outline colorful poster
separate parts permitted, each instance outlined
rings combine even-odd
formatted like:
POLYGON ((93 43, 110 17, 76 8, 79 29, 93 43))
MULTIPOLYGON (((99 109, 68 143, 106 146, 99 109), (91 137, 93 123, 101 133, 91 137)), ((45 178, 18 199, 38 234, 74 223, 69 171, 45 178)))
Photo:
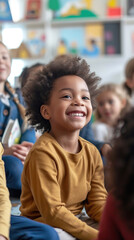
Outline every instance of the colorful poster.
POLYGON ((52 0, 49 0, 48 2, 48 6, 51 10, 56 11, 56 14, 54 14, 54 18, 59 19, 77 18, 86 17, 95 17, 97 16, 93 10, 92 7, 92 1, 94 0, 56 0, 56 4, 54 5, 50 4, 52 3, 52 0))
POLYGON ((79 54, 77 55, 81 54, 82 48, 83 50, 84 42, 84 37, 85 35, 84 28, 80 27, 65 27, 67 28, 60 29, 59 34, 59 39, 57 49, 57 54, 66 54, 64 53, 79 54))
POLYGON ((86 44, 84 49, 83 50, 83 55, 86 55, 88 57, 94 57, 99 56, 99 55, 104 53, 104 37, 103 39, 104 33, 104 29, 103 24, 99 23, 96 23, 88 25, 85 27, 85 38, 86 44))
POLYGON ((0 0, 0 21, 12 21, 12 17, 9 4, 8 0, 0 0))
POLYGON ((37 57, 35 58, 42 57, 43 57, 45 53, 45 42, 46 38, 43 30, 41 29, 31 29, 27 31, 27 34, 25 42, 32 56, 33 57, 37 57))
POLYGON ((57 54, 64 54, 68 53, 85 56, 86 57, 96 57, 104 53, 104 25, 102 24, 96 23, 94 24, 86 25, 86 27, 68 27, 60 29, 58 35, 59 36, 57 48, 57 54))
POLYGON ((40 18, 41 6, 41 0, 27 0, 26 16, 26 19, 36 19, 40 18))

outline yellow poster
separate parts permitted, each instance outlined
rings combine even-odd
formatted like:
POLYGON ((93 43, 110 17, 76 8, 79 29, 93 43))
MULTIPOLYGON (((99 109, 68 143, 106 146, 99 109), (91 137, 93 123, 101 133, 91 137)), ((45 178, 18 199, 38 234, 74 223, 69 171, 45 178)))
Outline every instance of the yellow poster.
POLYGON ((104 28, 103 24, 99 23, 95 23, 88 25, 85 27, 85 31, 86 37, 85 35, 86 43, 86 47, 90 50, 92 51, 94 48, 94 46, 97 50, 98 48, 98 54, 103 54, 104 52, 104 28))

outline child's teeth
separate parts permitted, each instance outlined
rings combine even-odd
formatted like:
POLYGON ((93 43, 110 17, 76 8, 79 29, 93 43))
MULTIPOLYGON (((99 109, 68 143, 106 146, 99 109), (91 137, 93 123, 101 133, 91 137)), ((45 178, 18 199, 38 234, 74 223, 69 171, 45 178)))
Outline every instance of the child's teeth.
POLYGON ((73 113, 70 115, 75 116, 83 116, 83 114, 81 113, 73 113))

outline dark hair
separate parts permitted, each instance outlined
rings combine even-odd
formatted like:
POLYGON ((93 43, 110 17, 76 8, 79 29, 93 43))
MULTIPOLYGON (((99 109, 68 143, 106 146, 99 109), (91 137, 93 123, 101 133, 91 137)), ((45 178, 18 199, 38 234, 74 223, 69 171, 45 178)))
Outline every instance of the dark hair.
POLYGON ((134 58, 131 58, 127 63, 125 67, 125 77, 126 79, 124 83, 123 82, 123 86, 129 96, 133 95, 132 94, 132 90, 128 85, 126 81, 128 79, 131 81, 132 78, 134 73, 134 58))
POLYGON ((113 141, 113 146, 112 150, 109 154, 108 159, 110 163, 110 167, 109 171, 110 171, 112 185, 113 193, 119 204, 119 209, 122 217, 123 217, 127 220, 128 226, 130 226, 134 219, 134 185, 133 187, 134 181, 134 120, 133 122, 134 116, 134 108, 132 108, 120 121, 117 128, 115 129, 115 133, 119 137, 115 137, 113 141))
POLYGON ((133 58, 129 60, 126 65, 125 70, 125 77, 129 79, 132 79, 132 77, 134 73, 134 58, 133 58))
POLYGON ((30 76, 30 75, 32 72, 37 70, 37 72, 39 68, 44 66, 44 64, 42 63, 37 63, 33 65, 32 66, 23 68, 23 69, 19 77, 19 81, 21 86, 21 88, 23 88, 27 81, 30 76))
POLYGON ((132 92, 133 92, 131 88, 128 86, 126 82, 124 82, 123 85, 123 87, 130 98, 132 96, 132 92))
POLYGON ((80 58, 80 57, 69 55, 62 55, 55 58, 55 59, 45 66, 41 72, 31 78, 24 87, 23 90, 23 95, 27 106, 26 113, 32 126, 33 126, 37 129, 42 129, 42 131, 49 131, 51 128, 49 121, 43 118, 40 112, 40 109, 41 105, 50 103, 49 102, 54 83, 55 82, 57 78, 68 75, 75 75, 81 77, 86 83, 88 87, 90 94, 92 104, 94 108, 95 102, 95 98, 97 94, 97 89, 98 83, 100 80, 100 78, 96 76, 94 72, 92 74, 90 71, 90 67, 85 60, 80 58))

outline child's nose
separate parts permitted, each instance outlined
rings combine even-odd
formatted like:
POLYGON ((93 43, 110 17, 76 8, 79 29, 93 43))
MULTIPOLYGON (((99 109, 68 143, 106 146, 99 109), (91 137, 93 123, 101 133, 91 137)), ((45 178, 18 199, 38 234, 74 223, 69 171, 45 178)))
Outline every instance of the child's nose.
POLYGON ((105 103, 104 106, 104 108, 107 108, 105 109, 109 108, 109 104, 107 103, 105 103))
POLYGON ((85 104, 83 102, 82 99, 76 98, 75 98, 73 102, 73 105, 77 106, 81 106, 85 104))

